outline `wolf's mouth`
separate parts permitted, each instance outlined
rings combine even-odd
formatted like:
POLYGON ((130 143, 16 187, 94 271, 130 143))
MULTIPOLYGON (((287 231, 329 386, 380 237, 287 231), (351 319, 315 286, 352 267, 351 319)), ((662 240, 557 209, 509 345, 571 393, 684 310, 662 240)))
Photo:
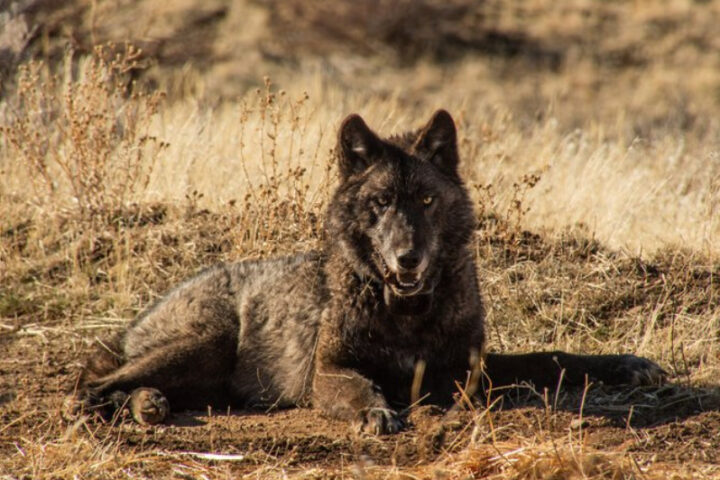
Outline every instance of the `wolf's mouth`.
POLYGON ((380 253, 376 252, 380 264, 382 268, 383 282, 390 287, 394 294, 403 297, 415 295, 422 292, 424 285, 424 279, 422 275, 414 272, 395 272, 390 269, 380 253))
POLYGON ((387 283, 396 295, 403 296, 411 296, 420 293, 424 285, 423 279, 418 276, 412 275, 412 277, 400 273, 392 274, 386 279, 386 283, 387 283))

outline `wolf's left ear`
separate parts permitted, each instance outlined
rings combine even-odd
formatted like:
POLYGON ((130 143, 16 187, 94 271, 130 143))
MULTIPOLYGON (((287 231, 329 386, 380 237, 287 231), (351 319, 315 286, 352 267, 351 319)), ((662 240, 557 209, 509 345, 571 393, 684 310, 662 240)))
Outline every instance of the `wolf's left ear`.
POLYGON ((454 121, 450 114, 446 111, 441 109, 436 112, 428 123, 421 131, 415 144, 414 149, 416 155, 431 162, 438 168, 445 173, 452 176, 457 176, 457 167, 459 161, 457 147, 457 135, 454 121))
POLYGON ((356 114, 350 114, 341 124, 338 136, 338 150, 340 175, 343 180, 354 174, 361 173, 367 169, 372 163, 382 152, 383 144, 382 140, 371 130, 360 116, 356 114))

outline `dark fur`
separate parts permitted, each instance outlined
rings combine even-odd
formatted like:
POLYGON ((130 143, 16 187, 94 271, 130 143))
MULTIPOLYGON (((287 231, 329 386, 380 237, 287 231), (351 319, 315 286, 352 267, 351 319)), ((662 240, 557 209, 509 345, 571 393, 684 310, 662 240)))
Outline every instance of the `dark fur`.
POLYGON ((652 362, 632 355, 584 356, 550 352, 521 355, 485 355, 484 314, 471 249, 475 224, 471 202, 457 171, 458 159, 455 126, 448 112, 438 111, 422 131, 384 140, 375 135, 356 114, 349 117, 341 124, 338 142, 339 184, 326 215, 326 245, 323 252, 277 259, 215 266, 181 285, 140 316, 112 343, 90 360, 81 380, 81 395, 97 403, 121 392, 133 393, 130 404, 136 419, 152 424, 166 415, 166 397, 174 408, 203 408, 210 403, 245 407, 311 405, 336 418, 358 421, 367 432, 396 432, 401 425, 394 408, 410 404, 414 374, 419 363, 426 365, 418 395, 428 394, 427 401, 448 405, 456 389, 455 382, 464 382, 483 365, 494 386, 528 380, 539 386, 554 386, 564 368, 564 384, 584 384, 586 376, 609 383, 647 383, 661 380, 664 372, 652 362))

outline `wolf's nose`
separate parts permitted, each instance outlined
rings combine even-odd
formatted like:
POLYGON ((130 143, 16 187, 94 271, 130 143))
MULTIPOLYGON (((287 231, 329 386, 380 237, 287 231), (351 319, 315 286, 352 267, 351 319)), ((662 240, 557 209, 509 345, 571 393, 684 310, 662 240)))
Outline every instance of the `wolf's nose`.
POLYGON ((397 256, 398 265, 402 268, 407 270, 411 270, 416 268, 420 264, 421 256, 419 252, 415 250, 408 250, 397 256))

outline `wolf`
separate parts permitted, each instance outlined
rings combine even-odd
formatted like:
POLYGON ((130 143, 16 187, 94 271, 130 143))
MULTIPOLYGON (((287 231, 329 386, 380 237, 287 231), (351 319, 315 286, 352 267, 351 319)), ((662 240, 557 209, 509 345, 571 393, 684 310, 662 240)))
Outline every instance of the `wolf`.
POLYGON ((417 399, 451 407, 458 388, 474 378, 497 387, 527 381, 539 386, 582 385, 589 380, 615 384, 650 384, 662 382, 666 373, 653 361, 632 355, 579 355, 555 351, 508 355, 487 352, 483 308, 472 250, 476 222, 471 200, 460 176, 456 126, 449 112, 438 110, 424 127, 409 133, 381 139, 358 114, 349 115, 340 125, 336 152, 339 181, 326 213, 323 249, 319 251, 272 259, 215 265, 180 285, 137 317, 122 334, 102 344, 81 373, 76 397, 83 406, 111 411, 126 407, 139 424, 161 423, 172 409, 202 409, 209 405, 240 408, 311 406, 329 416, 354 422, 364 433, 381 434, 398 432, 404 425, 399 410, 417 399))

